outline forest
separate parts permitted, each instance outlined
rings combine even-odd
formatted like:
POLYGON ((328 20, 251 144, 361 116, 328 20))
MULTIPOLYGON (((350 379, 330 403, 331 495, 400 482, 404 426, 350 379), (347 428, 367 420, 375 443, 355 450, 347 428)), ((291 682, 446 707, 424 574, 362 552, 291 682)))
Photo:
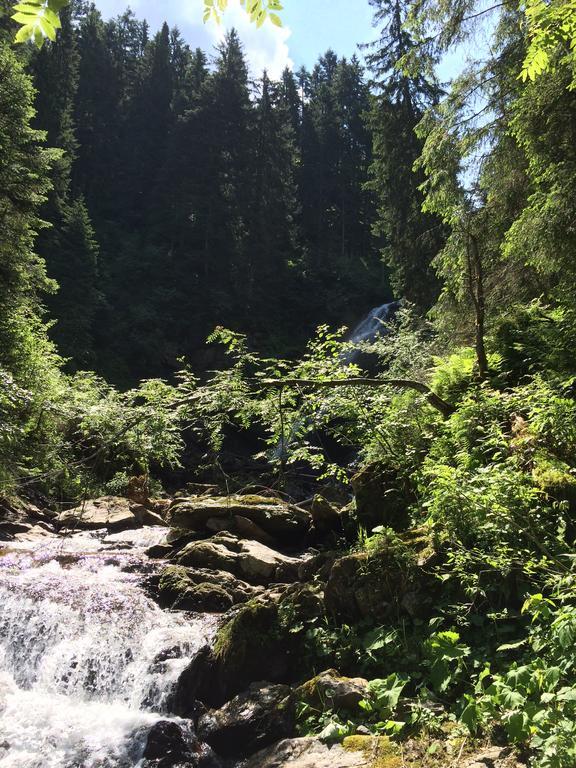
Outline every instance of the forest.
MULTIPOLYGON (((1 694, 0 764, 20 768, 214 768, 222 766, 317 768, 574 768, 576 761, 576 12, 573 0, 483 3, 472 0, 370 0, 375 32, 351 59, 328 49, 311 69, 285 70, 279 81, 249 69, 241 38, 232 28, 215 51, 194 50, 168 21, 157 31, 130 10, 108 21, 92 2, 0 2, 0 594, 0 676, 12 675, 16 693, 1 694), (19 677, 21 668, 36 669, 47 647, 19 657, 42 637, 59 637, 69 618, 55 618, 31 591, 44 625, 9 596, 29 589, 22 553, 59 544, 78 565, 128 520, 168 531, 162 541, 148 540, 144 563, 119 566, 119 572, 141 572, 137 603, 152 623, 181 633, 201 620, 207 638, 217 616, 209 644, 154 658, 147 675, 173 657, 190 662, 160 702, 150 692, 118 716, 126 733, 102 759, 89 751, 59 752, 53 722, 22 738, 23 698, 47 677, 19 677), (50 23, 38 34, 29 20, 39 7, 50 23), (460 56, 459 70, 445 83, 443 62, 460 56)), ((75 647, 67 668, 44 694, 108 701, 113 680, 75 647), (87 672, 78 690, 69 687, 85 663, 87 672)), ((282 23, 282 5, 274 0, 246 8, 258 25, 282 23)), ((106 662, 117 672, 135 659, 132 647, 106 662)), ((225 8, 205 0, 207 24, 225 8)), ((104 550, 101 577, 117 555, 104 550)), ((35 590, 46 574, 34 565, 35 590)))

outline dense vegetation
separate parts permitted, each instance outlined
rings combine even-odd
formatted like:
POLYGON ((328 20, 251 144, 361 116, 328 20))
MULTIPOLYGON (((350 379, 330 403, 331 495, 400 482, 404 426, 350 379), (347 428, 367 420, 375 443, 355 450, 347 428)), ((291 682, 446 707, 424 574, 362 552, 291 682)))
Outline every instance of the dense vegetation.
MULTIPOLYGON (((212 64, 165 25, 155 36, 130 13, 105 23, 95 8, 79 2, 63 14, 61 34, 38 52, 13 50, 11 23, 5 22, 0 54, 0 484, 1 493, 41 493, 68 500, 103 491, 122 491, 134 474, 171 485, 206 476, 232 490, 253 483, 298 498, 317 491, 343 499, 353 474, 374 476, 381 504, 376 516, 352 504, 338 545, 362 553, 375 581, 389 579, 386 563, 424 593, 426 607, 377 620, 305 626, 310 658, 375 678, 363 720, 371 729, 401 736, 418 727, 440 734, 447 725, 515 743, 541 768, 570 768, 576 761, 574 648, 576 609, 573 569, 576 509, 576 295, 576 97, 573 58, 562 35, 546 37, 546 72, 535 80, 521 74, 536 34, 514 2, 485 10, 470 3, 372 1, 379 35, 368 51, 369 79, 358 62, 327 52, 312 71, 251 83, 237 35, 230 33, 212 64), (383 335, 354 355, 338 326, 390 296, 389 283, 405 303, 383 335), (437 82, 435 67, 446 52, 469 41, 477 25, 491 30, 491 46, 446 88, 437 82)), ((303 727, 339 739, 358 725, 331 711, 302 712, 303 727)))

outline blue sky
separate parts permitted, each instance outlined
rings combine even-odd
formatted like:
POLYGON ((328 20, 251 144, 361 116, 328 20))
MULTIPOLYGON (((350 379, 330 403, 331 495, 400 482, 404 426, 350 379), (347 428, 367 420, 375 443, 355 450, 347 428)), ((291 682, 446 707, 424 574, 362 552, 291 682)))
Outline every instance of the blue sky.
POLYGON ((225 14, 223 26, 219 28, 214 22, 202 23, 203 0, 112 0, 95 0, 97 6, 107 18, 123 12, 129 4, 139 18, 146 18, 156 30, 165 19, 171 26, 178 26, 186 40, 193 46, 199 46, 208 51, 216 44, 227 27, 235 26, 241 35, 249 62, 256 74, 266 67, 272 77, 278 76, 286 65, 298 68, 303 65, 311 68, 321 53, 332 47, 339 55, 351 57, 356 51, 358 43, 370 41, 376 36, 372 26, 372 11, 368 0, 285 0, 285 9, 282 14, 285 28, 279 29, 268 22, 259 31, 250 25, 237 0, 229 0, 230 8, 225 14))

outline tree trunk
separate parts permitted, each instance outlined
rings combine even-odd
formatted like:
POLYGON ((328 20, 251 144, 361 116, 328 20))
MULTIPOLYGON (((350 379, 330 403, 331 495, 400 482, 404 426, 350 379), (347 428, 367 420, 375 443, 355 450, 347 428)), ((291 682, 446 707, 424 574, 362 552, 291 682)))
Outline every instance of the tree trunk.
POLYGON ((482 258, 477 238, 473 233, 467 233, 467 258, 469 290, 475 312, 475 348, 479 379, 483 381, 487 378, 489 370, 485 344, 485 301, 482 258))

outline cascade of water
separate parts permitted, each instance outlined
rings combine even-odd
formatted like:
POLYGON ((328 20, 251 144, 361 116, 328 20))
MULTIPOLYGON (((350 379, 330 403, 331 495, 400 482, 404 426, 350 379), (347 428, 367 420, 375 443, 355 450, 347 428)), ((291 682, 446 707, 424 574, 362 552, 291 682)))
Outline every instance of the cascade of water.
MULTIPOLYGON (((363 342, 372 342, 386 330, 385 324, 393 317, 399 306, 399 302, 391 302, 371 309, 355 328, 351 331, 347 340, 353 344, 359 344, 363 342)), ((355 362, 362 354, 360 350, 352 350, 344 355, 343 359, 345 363, 350 363, 355 362)))
MULTIPOLYGON (((386 331, 385 323, 391 319, 400 306, 400 302, 391 302, 371 309, 367 314, 348 335, 347 341, 351 344, 357 344, 374 341, 378 336, 386 331)), ((310 422, 304 421, 298 421, 292 426, 288 437, 284 440, 280 440, 274 451, 276 459, 286 455, 287 449, 293 441, 298 430, 310 422)), ((364 354, 361 349, 351 349, 340 354, 339 361, 344 365, 361 362, 364 354)))
POLYGON ((164 612, 150 599, 143 588, 141 572, 149 565, 142 551, 158 533, 143 531, 128 544, 125 536, 113 536, 103 541, 95 534, 84 534, 37 545, 20 543, 0 552, 0 768, 130 768, 139 764, 149 727, 162 718, 171 689, 192 655, 216 629, 211 617, 190 617, 164 612))

